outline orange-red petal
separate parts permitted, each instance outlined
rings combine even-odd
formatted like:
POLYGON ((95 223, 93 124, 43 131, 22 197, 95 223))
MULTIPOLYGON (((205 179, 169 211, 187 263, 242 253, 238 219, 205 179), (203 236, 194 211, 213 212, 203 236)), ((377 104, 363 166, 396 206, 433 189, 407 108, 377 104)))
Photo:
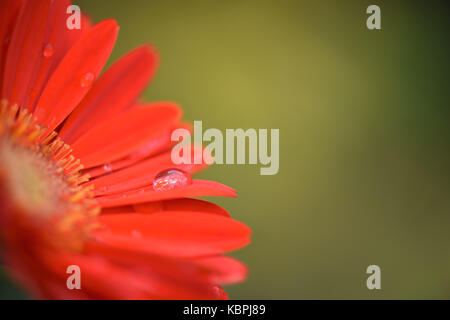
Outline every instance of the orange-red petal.
POLYGON ((92 83, 99 74, 108 59, 116 40, 119 28, 116 22, 110 19, 99 23, 88 30, 81 37, 67 53, 50 78, 37 104, 35 111, 35 115, 39 123, 46 125, 50 131, 54 129, 69 115, 90 89, 92 83))
POLYGON ((230 214, 223 208, 213 203, 206 201, 198 199, 192 199, 186 198, 184 199, 177 199, 161 201, 153 202, 142 203, 133 205, 134 211, 141 213, 155 213, 165 211, 183 211, 198 212, 216 214, 221 216, 230 217, 230 214))
POLYGON ((70 30, 66 28, 58 28, 57 25, 66 24, 66 11, 69 1, 65 0, 61 1, 54 1, 55 5, 53 11, 56 15, 54 21, 50 20, 52 24, 50 28, 51 33, 47 41, 42 45, 43 49, 43 58, 40 65, 33 84, 27 96, 25 96, 24 105, 30 112, 34 112, 37 103, 47 82, 67 52, 73 45, 86 31, 90 25, 90 20, 83 13, 82 15, 80 29, 76 29, 70 30))
POLYGON ((43 0, 41 1, 32 1, 23 6, 18 17, 10 40, 11 42, 7 54, 5 71, 3 75, 3 80, 2 97, 7 99, 13 103, 18 103, 21 108, 26 108, 31 92, 30 92, 40 68, 48 69, 54 59, 46 59, 43 53, 46 44, 52 43, 60 52, 63 41, 61 36, 54 36, 62 33, 63 28, 55 28, 55 24, 59 24, 64 23, 64 18, 65 10, 69 2, 65 0, 56 3, 50 0, 43 0))
POLYGON ((143 46, 132 51, 123 57, 108 69, 93 86, 89 92, 65 122, 60 133, 60 137, 67 143, 72 143, 88 130, 102 122, 103 122, 132 105, 137 100, 138 96, 143 90, 155 72, 159 61, 159 57, 154 49, 148 46, 143 46))
MULTIPOLYGON (((130 272, 130 276, 138 277, 139 281, 137 289, 143 290, 138 298, 139 299, 226 299, 226 296, 220 295, 211 283, 210 275, 218 273, 214 270, 211 270, 194 261, 164 256, 143 252, 133 251, 109 246, 102 243, 90 241, 85 245, 85 253, 91 255, 100 256, 119 267, 122 267, 127 270, 134 270, 130 272)), ((127 274, 124 279, 118 280, 120 285, 130 287, 130 283, 127 284, 127 274)), ((137 292, 127 296, 128 299, 132 298, 136 298, 137 292)))
POLYGON ((140 203, 154 201, 192 197, 209 196, 237 197, 235 190, 227 186, 214 181, 198 180, 193 180, 191 185, 190 184, 169 190, 164 190, 154 191, 153 186, 145 187, 140 189, 128 191, 116 194, 101 196, 96 198, 102 207, 109 207, 123 205, 140 203))
POLYGON ((170 147, 174 144, 171 140, 171 134, 175 129, 179 128, 183 128, 188 129, 190 125, 183 123, 178 123, 177 125, 158 136, 153 138, 149 141, 142 147, 141 147, 122 158, 114 161, 109 162, 106 166, 104 165, 99 166, 88 169, 84 171, 89 174, 92 178, 100 176, 105 174, 109 174, 120 169, 129 167, 137 163, 141 160, 165 151, 168 151, 170 147))
MULTIPOLYGON (((155 176, 162 171, 168 169, 178 169, 190 174, 195 173, 203 169, 207 166, 205 163, 199 164, 182 164, 174 165, 171 156, 171 152, 167 152, 160 155, 150 158, 130 167, 95 179, 87 184, 94 184, 95 188, 95 195, 103 195, 122 192, 129 190, 151 185, 155 176)), ((198 153, 202 154, 203 151, 201 147, 192 147, 191 149, 193 154, 198 153)))
POLYGON ((175 104, 168 102, 159 102, 133 108, 128 110, 121 114, 117 115, 111 119, 96 126, 87 132, 72 144, 73 154, 80 159, 85 167, 91 167, 121 158, 137 148, 144 146, 147 142, 165 132, 181 119, 181 109, 175 104))
POLYGON ((23 2, 22 0, 4 0, 0 2, 0 39, 2 40, 0 43, 0 92, 2 92, 3 82, 3 78, 5 66, 7 51, 11 42, 11 37, 13 33, 15 24, 17 20, 19 12, 23 2))
POLYGON ((243 281, 247 277, 248 269, 244 264, 237 260, 233 258, 219 255, 220 256, 215 256, 198 258, 193 261, 198 265, 208 270, 208 279, 214 283, 225 284, 231 284, 243 281))
POLYGON ((96 231, 92 234, 96 241, 118 247, 133 250, 156 253, 163 255, 182 257, 197 257, 220 253, 237 249, 249 243, 250 229, 238 221, 225 217, 206 213, 172 212, 151 214, 131 213, 122 214, 102 215, 98 217, 98 222, 105 227, 96 231))

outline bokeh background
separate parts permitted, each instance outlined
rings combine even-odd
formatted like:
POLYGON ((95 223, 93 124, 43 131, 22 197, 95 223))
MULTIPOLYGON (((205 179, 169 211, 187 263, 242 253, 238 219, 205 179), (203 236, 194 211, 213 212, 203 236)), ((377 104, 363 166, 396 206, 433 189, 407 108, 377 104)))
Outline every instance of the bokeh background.
POLYGON ((122 28, 110 62, 142 43, 151 42, 161 53, 161 65, 156 77, 144 95, 147 100, 173 100, 184 106, 186 120, 202 120, 204 128, 280 128, 280 172, 273 176, 259 176, 259 165, 215 165, 198 176, 222 182, 238 190, 238 199, 211 199, 229 210, 233 216, 253 228, 252 245, 232 254, 250 267, 248 282, 226 288, 231 299, 375 299, 450 298, 450 117, 449 6, 437 1, 374 1, 176 0, 162 1, 84 0, 75 2, 96 21, 111 17, 116 18, 122 28), (369 31, 366 27, 366 7, 374 3, 381 7, 382 30, 369 31), (382 289, 370 291, 366 286, 366 267, 372 264, 380 265, 382 274, 382 289))

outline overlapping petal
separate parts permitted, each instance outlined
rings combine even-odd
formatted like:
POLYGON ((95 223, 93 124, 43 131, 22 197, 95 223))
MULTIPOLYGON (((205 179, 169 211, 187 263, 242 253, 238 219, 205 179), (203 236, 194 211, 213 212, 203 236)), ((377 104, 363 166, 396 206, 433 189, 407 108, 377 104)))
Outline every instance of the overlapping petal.
MULTIPOLYGON (((168 169, 177 169, 189 174, 193 174, 207 167, 207 163, 203 162, 199 164, 174 164, 171 157, 171 152, 169 151, 140 162, 128 168, 94 179, 86 185, 93 184, 95 187, 94 193, 99 196, 104 195, 117 193, 148 186, 152 184, 155 176, 162 171, 168 169)), ((200 147, 191 147, 191 155, 199 154, 203 155, 203 149, 200 147)))
POLYGON ((74 111, 68 118, 61 129, 60 136, 67 143, 72 143, 75 141, 87 131, 93 127, 107 120, 135 103, 139 95, 155 73, 159 61, 159 57, 154 49, 148 46, 144 46, 134 50, 122 58, 107 70, 93 86, 92 88, 74 111))
POLYGON ((236 193, 235 190, 225 185, 213 181, 199 180, 193 180, 192 183, 169 190, 154 190, 153 185, 116 194, 101 196, 96 198, 102 207, 109 207, 140 203, 152 201, 156 201, 181 198, 209 196, 236 197, 236 193))
POLYGON ((203 200, 197 199, 181 198, 183 199, 177 199, 161 201, 143 203, 135 204, 131 208, 134 212, 145 213, 154 213, 168 211, 180 211, 199 212, 206 213, 215 214, 226 217, 229 217, 230 215, 225 209, 215 204, 203 200))
MULTIPOLYGON (((118 24, 113 20, 106 20, 91 27, 90 18, 83 13, 80 31, 66 29, 66 9, 70 4, 69 0, 43 0, 35 1, 5 0, 0 3, 0 97, 31 112, 39 125, 46 128, 46 134, 36 136, 38 143, 45 141, 42 148, 57 149, 51 159, 56 163, 48 168, 64 171, 66 179, 76 177, 75 193, 69 201, 73 210, 78 204, 78 197, 89 197, 89 214, 74 215, 70 212, 63 212, 54 219, 27 219, 22 207, 17 208, 6 202, 2 210, 14 212, 1 222, 8 226, 1 232, 7 264, 16 281, 36 297, 55 299, 227 299, 227 294, 216 284, 228 284, 245 280, 248 268, 235 259, 223 256, 224 252, 238 249, 248 244, 251 232, 247 226, 231 218, 226 210, 214 204, 194 197, 209 196, 235 197, 237 193, 231 188, 213 181, 197 180, 169 189, 158 189, 152 186, 157 174, 172 168, 191 175, 207 167, 206 162, 198 164, 174 164, 171 158, 171 132, 180 126, 192 130, 190 125, 181 122, 181 109, 171 102, 140 103, 138 98, 155 73, 159 62, 159 56, 151 46, 144 46, 129 52, 100 77, 100 73, 110 55, 118 34, 118 24), (83 290, 66 290, 67 265, 79 265, 83 275, 83 290), (91 207, 102 207, 101 215, 93 217, 91 207), (70 175, 81 170, 89 175, 70 175)), ((209 157, 201 146, 193 146, 190 153, 209 157)), ((16 117, 26 117, 24 112, 16 117)))
POLYGON ((107 215, 100 216, 98 220, 105 227, 92 233, 96 241, 118 247, 179 257, 197 257, 220 253, 237 249, 249 243, 250 230, 247 226, 235 220, 217 215, 197 212, 179 212, 174 211, 169 212, 150 214, 131 213, 107 215))
POLYGON ((151 139, 165 133, 170 128, 181 118, 181 110, 177 105, 167 102, 161 102, 136 107, 128 110, 98 125, 87 132, 73 143, 72 146, 74 155, 81 160, 85 167, 91 167, 111 161, 116 160, 130 153, 131 151, 143 146, 151 139))
POLYGON ((108 59, 116 40, 119 28, 116 22, 110 19, 99 23, 88 30, 81 37, 67 53, 48 81, 35 109, 35 115, 39 123, 48 127, 49 131, 54 130, 72 111, 88 92, 94 80, 99 74, 108 59))

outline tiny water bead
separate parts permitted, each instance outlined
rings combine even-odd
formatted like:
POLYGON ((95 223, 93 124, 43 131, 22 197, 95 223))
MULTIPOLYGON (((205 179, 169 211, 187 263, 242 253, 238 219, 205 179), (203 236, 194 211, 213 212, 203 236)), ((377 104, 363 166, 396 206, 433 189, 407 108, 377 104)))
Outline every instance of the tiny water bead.
POLYGON ((105 165, 104 163, 103 169, 104 171, 109 172, 112 170, 112 164, 110 163, 106 163, 105 165))
POLYGON ((95 78, 95 76, 92 72, 88 72, 81 77, 80 82, 81 87, 83 87, 83 88, 91 86, 95 78))
POLYGON ((192 183, 192 177, 187 173, 177 169, 169 169, 161 172, 155 176, 153 183, 153 189, 156 191, 165 191, 170 190, 188 185, 192 183))
POLYGON ((43 56, 47 58, 49 58, 54 54, 54 50, 53 46, 49 43, 50 44, 46 44, 43 51, 43 56))

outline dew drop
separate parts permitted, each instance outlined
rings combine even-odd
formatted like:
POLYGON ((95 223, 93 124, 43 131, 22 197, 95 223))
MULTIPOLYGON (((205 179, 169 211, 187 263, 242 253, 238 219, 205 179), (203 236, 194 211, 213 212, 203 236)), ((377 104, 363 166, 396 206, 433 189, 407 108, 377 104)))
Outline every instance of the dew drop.
POLYGON ((104 164, 103 169, 104 171, 109 172, 112 170, 112 166, 111 163, 106 163, 108 164, 104 164))
POLYGON ((105 186, 104 186, 102 187, 101 187, 97 189, 96 190, 100 193, 105 193, 109 192, 109 187, 105 186))
POLYGON ((153 183, 153 189, 156 191, 165 191, 170 190, 188 185, 192 183, 192 179, 189 174, 177 169, 169 169, 161 172, 155 176, 153 183))
POLYGON ((53 46, 49 43, 50 44, 46 44, 43 51, 43 56, 47 58, 49 58, 54 54, 54 50, 53 46))
POLYGON ((91 86, 95 78, 94 74, 90 72, 88 72, 81 77, 80 82, 81 87, 83 87, 83 88, 91 86))

